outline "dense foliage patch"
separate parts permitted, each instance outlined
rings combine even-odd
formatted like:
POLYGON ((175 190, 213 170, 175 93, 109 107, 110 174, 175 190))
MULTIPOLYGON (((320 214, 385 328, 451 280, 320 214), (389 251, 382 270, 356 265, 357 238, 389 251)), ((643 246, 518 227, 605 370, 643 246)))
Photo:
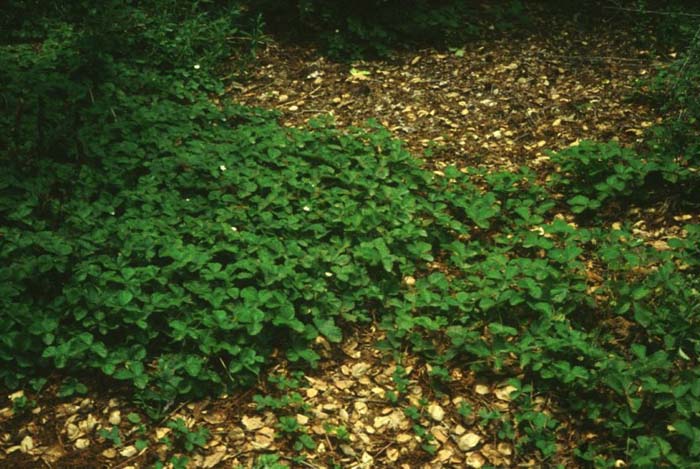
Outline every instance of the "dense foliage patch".
MULTIPOLYGON (((133 7, 131 2, 113 2, 111 6, 129 6, 113 24, 121 32, 132 32, 123 47, 87 53, 84 42, 101 36, 101 23, 45 20, 41 39, 23 29, 0 49, 2 96, 0 163, 0 263, 0 380, 10 389, 30 381, 38 388, 49 371, 61 368, 67 378, 63 393, 85 391, 78 377, 88 372, 131 384, 137 401, 157 417, 175 400, 251 383, 275 355, 312 366, 319 358, 312 343, 319 336, 339 343, 344 325, 376 321, 387 331, 386 347, 410 346, 431 362, 435 380, 448 379, 447 367, 460 366, 510 377, 519 411, 493 419, 522 452, 538 452, 543 461, 553 456, 562 426, 556 417, 536 409, 533 395, 553 397, 581 428, 593 428, 599 436, 576 450, 579 458, 607 468, 620 456, 637 466, 690 466, 700 455, 700 280, 700 226, 687 225, 684 236, 659 245, 638 238, 627 223, 609 224, 590 215, 614 202, 654 203, 658 185, 679 182, 677 194, 689 195, 697 178, 697 83, 689 79, 669 88, 663 74, 656 83, 687 114, 661 128, 642 155, 618 145, 585 142, 555 155, 556 172, 546 184, 527 168, 512 172, 448 167, 440 175, 424 170, 385 129, 371 123, 364 129, 335 130, 331 122, 319 121, 302 130, 278 126, 273 113, 222 104, 222 87, 211 71, 226 49, 207 57, 192 31, 206 31, 219 38, 242 18, 231 13, 216 17, 212 2, 202 2, 192 14, 173 8, 133 7), (190 32, 171 28, 179 14, 192 23, 190 32)), ((303 442, 292 420, 280 421, 282 431, 303 442)), ((201 442, 174 423, 186 446, 201 442)), ((679 65, 676 76, 695 72, 690 58, 679 65)), ((258 405, 275 405, 261 396, 258 405)))
POLYGON ((329 1, 309 0, 267 0, 252 2, 251 7, 263 11, 273 27, 288 35, 305 38, 317 43, 323 51, 336 59, 347 60, 369 56, 386 56, 395 48, 414 44, 453 45, 465 40, 474 38, 485 30, 484 23, 503 29, 512 28, 514 23, 523 24, 528 20, 523 1, 513 0, 491 4, 483 4, 469 0, 364 0, 351 2, 336 0, 329 1))

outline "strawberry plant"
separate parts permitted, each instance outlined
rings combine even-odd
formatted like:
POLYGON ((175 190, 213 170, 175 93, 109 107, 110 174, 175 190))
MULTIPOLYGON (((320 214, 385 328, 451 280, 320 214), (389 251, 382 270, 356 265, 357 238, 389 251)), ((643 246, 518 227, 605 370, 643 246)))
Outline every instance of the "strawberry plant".
POLYGON ((551 161, 559 166, 559 171, 552 179, 552 185, 566 191, 567 201, 574 213, 599 209, 606 201, 632 195, 635 190, 643 186, 648 173, 656 169, 654 165, 646 162, 635 152, 620 146, 617 142, 601 143, 585 141, 556 153, 551 153, 551 161))
MULTIPOLYGON (((694 134, 679 143, 685 157, 677 159, 589 141, 551 155, 558 172, 544 185, 531 170, 493 171, 447 167, 441 176, 425 170, 386 129, 371 121, 361 128, 338 129, 326 118, 297 129, 280 126, 273 112, 227 104, 222 85, 209 70, 229 46, 207 44, 235 26, 236 12, 218 18, 211 9, 171 4, 159 21, 147 6, 114 11, 121 2, 108 2, 118 21, 109 25, 94 11, 81 22, 59 15, 37 32, 42 48, 11 40, 0 47, 2 90, 0 173, 0 382, 8 389, 31 383, 38 389, 55 369, 65 377, 60 396, 87 393, 88 387, 77 378, 88 374, 129 384, 134 399, 153 418, 163 418, 174 402, 256 383, 274 357, 284 357, 296 367, 315 366, 320 359, 313 342, 320 336, 337 345, 348 328, 376 321, 387 333, 383 346, 400 352, 408 346, 430 364, 435 380, 447 381, 452 366, 516 377, 513 416, 495 429, 522 451, 553 465, 562 422, 535 406, 529 395, 544 395, 598 436, 576 448, 579 461, 605 467, 622 458, 631 466, 691 467, 700 456, 700 376, 697 365, 700 348, 699 226, 689 225, 661 251, 625 228, 572 223, 591 221, 596 210, 635 199, 657 171, 691 182, 697 169, 694 134), (106 37, 102 31, 123 33, 119 43, 89 55, 85 43, 106 37)), ((279 393, 254 396, 258 408, 289 412, 279 420, 279 429, 304 450, 315 445, 292 415, 306 410, 298 375, 269 377, 279 393)), ((170 421, 175 443, 188 452, 206 444, 207 432, 170 421)), ((404 407, 426 452, 436 451, 420 408, 404 407)), ((408 389, 407 371, 398 366, 393 378, 397 390, 386 397, 397 406, 408 389)), ((503 415, 482 407, 477 415, 491 428, 503 415)), ((680 89, 683 101, 695 102, 690 80, 680 89)), ((117 444, 124 443, 114 427, 101 435, 117 444)), ((260 467, 280 466, 273 456, 259 458, 260 467)), ((467 419, 473 410, 465 405, 458 411, 467 419)), ((682 129, 695 129, 689 117, 682 129)), ((185 467, 185 458, 170 462, 185 467)))

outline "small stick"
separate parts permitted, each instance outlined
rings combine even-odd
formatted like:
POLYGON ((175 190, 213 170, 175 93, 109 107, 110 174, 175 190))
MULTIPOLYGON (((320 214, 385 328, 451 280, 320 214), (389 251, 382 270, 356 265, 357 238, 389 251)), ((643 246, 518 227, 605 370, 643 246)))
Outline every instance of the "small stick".
POLYGON ((655 10, 648 10, 628 8, 611 6, 606 6, 605 9, 609 9, 623 11, 638 13, 643 14, 659 15, 668 16, 679 16, 696 17, 700 17, 700 14, 689 13, 677 12, 671 12, 655 10))
POLYGON ((387 444, 378 451, 375 453, 374 458, 376 458, 378 457, 389 448, 394 445, 394 442, 392 441, 387 444))
POLYGON ((296 103, 305 99, 309 97, 312 97, 313 94, 321 88, 320 84, 319 86, 318 86, 308 93, 307 93, 296 99, 282 103, 286 106, 296 103))
POLYGON ((563 55, 551 54, 539 53, 540 56, 546 58, 554 58, 574 60, 578 60, 601 61, 608 60, 624 62, 639 63, 648 63, 652 61, 652 59, 638 59, 622 57, 612 56, 583 56, 563 55))

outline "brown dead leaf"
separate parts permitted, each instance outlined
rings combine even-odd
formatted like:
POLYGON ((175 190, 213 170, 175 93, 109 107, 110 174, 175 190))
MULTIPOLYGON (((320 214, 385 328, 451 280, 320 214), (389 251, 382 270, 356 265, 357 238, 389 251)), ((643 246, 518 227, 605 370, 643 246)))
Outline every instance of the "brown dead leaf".
POLYGON ((433 461, 436 462, 444 463, 448 461, 453 457, 454 453, 454 451, 450 448, 444 448, 440 450, 436 456, 433 461))
POLYGON ((264 422, 260 417, 254 416, 243 416, 241 422, 245 428, 249 431, 255 431, 264 427, 264 422))
POLYGON ((101 452, 103 457, 104 457, 108 459, 112 459, 116 457, 117 455, 117 450, 114 448, 109 448, 101 452))
POLYGON ((222 445, 215 447, 213 452, 204 458, 201 467, 207 469, 212 468, 219 464, 225 455, 226 455, 227 449, 225 446, 222 445))
POLYGON ((76 449, 80 450, 85 449, 90 446, 91 441, 87 438, 79 438, 75 441, 75 445, 76 449))
POLYGON ((131 445, 130 445, 123 448, 119 451, 119 454, 124 457, 127 458, 134 456, 138 453, 138 451, 135 446, 131 445))
POLYGON ((369 370, 371 367, 371 365, 367 363, 363 362, 360 362, 353 365, 352 365, 351 369, 351 373, 354 378, 358 378, 365 375, 369 370))
POLYGON ((251 443, 255 449, 264 449, 269 447, 273 443, 275 434, 275 430, 270 427, 263 427, 256 433, 254 439, 251 443))
POLYGON ((502 387, 495 390, 494 393, 497 398, 503 401, 510 401, 511 399, 510 394, 517 390, 517 388, 513 386, 509 385, 508 386, 502 387))
POLYGON ((468 467, 478 469, 484 466, 486 462, 485 458, 481 454, 477 452, 473 452, 468 454, 465 461, 468 467))
POLYGON ((459 437, 457 441, 458 446, 461 450, 466 452, 475 447, 479 444, 481 440, 481 436, 471 432, 469 432, 459 437))
POLYGON ((439 405, 435 403, 433 403, 428 406, 428 412, 429 414, 432 419, 438 422, 442 421, 445 415, 444 409, 439 405))
POLYGON ((223 423, 226 421, 227 417, 225 413, 220 411, 216 411, 211 413, 202 413, 202 419, 206 422, 213 425, 218 425, 223 423))
POLYGON ((483 384, 477 384, 475 387, 475 392, 480 395, 486 395, 490 393, 489 387, 483 384))
POLYGON ((83 435, 83 433, 77 425, 70 423, 66 426, 66 434, 69 440, 72 441, 77 439, 78 438, 83 435))
POLYGON ((108 421, 111 425, 119 425, 121 422, 121 414, 120 410, 114 410, 109 414, 108 421))
POLYGON ((22 453, 27 453, 31 451, 34 447, 34 442, 32 437, 28 435, 22 439, 20 443, 19 448, 22 453))

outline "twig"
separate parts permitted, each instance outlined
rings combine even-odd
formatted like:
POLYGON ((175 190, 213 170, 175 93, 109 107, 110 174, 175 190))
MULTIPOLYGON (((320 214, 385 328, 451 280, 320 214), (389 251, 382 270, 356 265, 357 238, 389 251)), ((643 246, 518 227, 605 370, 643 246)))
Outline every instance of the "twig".
POLYGON ((517 142, 529 136, 533 136, 532 132, 526 132, 518 136, 516 136, 513 140, 513 142, 517 142))
POLYGON ((298 111, 301 113, 315 113, 328 114, 332 111, 320 109, 306 109, 304 110, 298 111))
POLYGON ((165 415, 159 422, 160 425, 164 422, 188 404, 189 404, 190 401, 184 401, 181 403, 165 415))
POLYGON ((361 402, 368 403, 385 405, 389 402, 385 400, 373 399, 365 399, 354 396, 338 396, 340 399, 348 401, 356 401, 360 400, 361 402))
POLYGON ((136 459, 143 455, 146 451, 146 449, 143 449, 133 456, 130 457, 125 460, 114 466, 113 465, 113 469, 119 469, 124 467, 136 459))
POLYGON ((289 461, 301 464, 307 467, 309 467, 315 469, 321 469, 321 466, 316 465, 306 461, 300 459, 298 460, 289 456, 283 455, 278 455, 283 459, 285 459, 289 461))
POLYGON ((313 96, 313 94, 321 88, 321 86, 319 85, 311 91, 310 92, 305 94, 300 97, 293 100, 282 103, 286 106, 288 106, 313 96))
POLYGON ((227 375, 227 376, 231 382, 235 387, 236 383, 236 382, 225 363, 221 357, 219 357, 219 361, 227 375))
POLYGON ((374 458, 376 459, 378 457, 389 448, 395 444, 393 443, 395 442, 391 441, 375 453, 373 457, 374 458))
POLYGON ((247 450, 242 450, 235 453, 231 456, 231 459, 234 459, 244 454, 250 453, 255 451, 252 449, 245 449, 247 450))
POLYGON ((566 55, 549 54, 543 53, 538 53, 538 55, 544 58, 551 58, 572 60, 591 61, 607 61, 605 60, 615 61, 637 63, 648 63, 653 61, 653 59, 638 59, 614 56, 588 56, 566 55))
POLYGON ((672 12, 656 10, 648 10, 628 8, 621 7, 615 6, 606 6, 605 9, 617 10, 622 11, 632 12, 642 14, 658 15, 669 16, 679 16, 696 17, 700 17, 700 14, 689 13, 677 12, 672 12))
POLYGON ((327 443, 328 444, 331 451, 331 452, 335 452, 335 449, 329 437, 327 432, 324 432, 324 436, 327 443))
MULTIPOLYGON (((679 71, 679 76, 682 76, 684 71, 695 51, 694 47, 700 44, 699 38, 700 40, 700 28, 698 28, 693 37, 691 41, 688 54, 687 54, 683 63, 679 71)), ((674 84, 674 90, 679 85, 680 80, 677 80, 674 84)))

